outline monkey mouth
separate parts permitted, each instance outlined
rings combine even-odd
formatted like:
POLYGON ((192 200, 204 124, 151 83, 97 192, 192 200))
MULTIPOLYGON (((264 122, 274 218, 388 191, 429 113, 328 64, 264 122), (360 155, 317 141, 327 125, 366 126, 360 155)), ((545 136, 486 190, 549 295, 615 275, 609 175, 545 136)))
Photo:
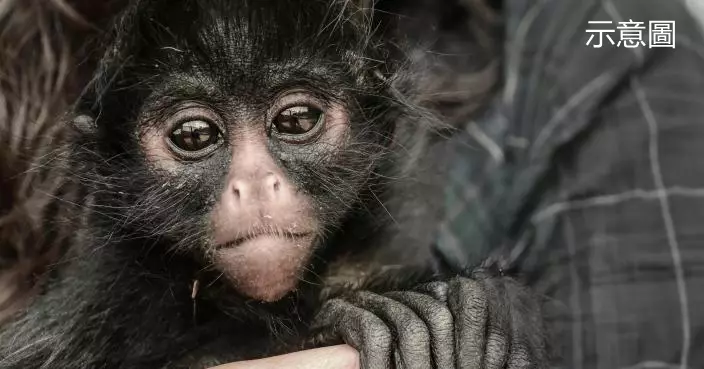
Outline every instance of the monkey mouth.
POLYGON ((314 250, 315 232, 262 232, 252 233, 223 244, 214 254, 214 265, 226 278, 232 282, 237 291, 245 296, 259 301, 268 302, 277 301, 290 292, 296 289, 301 276, 305 271, 314 250))
POLYGON ((236 247, 248 242, 251 241, 262 238, 279 239, 291 241, 298 241, 302 239, 310 239, 314 232, 285 232, 265 231, 263 232, 255 232, 236 238, 233 240, 220 244, 215 248, 220 249, 224 249, 236 247))

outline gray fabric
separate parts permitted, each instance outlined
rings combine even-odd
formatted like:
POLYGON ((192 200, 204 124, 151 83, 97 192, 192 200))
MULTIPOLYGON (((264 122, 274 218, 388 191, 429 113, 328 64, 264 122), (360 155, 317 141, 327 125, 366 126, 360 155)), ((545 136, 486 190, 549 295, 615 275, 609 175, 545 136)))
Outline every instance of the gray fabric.
POLYGON ((704 27, 704 1, 700 0, 687 0, 687 2, 686 2, 695 18, 698 19, 700 24, 704 27))
POLYGON ((467 130, 455 140, 456 151, 446 195, 447 217, 438 234, 438 249, 447 261, 459 267, 474 264, 499 248, 512 254, 514 265, 549 301, 549 326, 560 349, 559 368, 628 368, 675 367, 704 368, 704 42, 698 25, 682 2, 675 0, 507 0, 505 88, 494 108, 481 120, 467 124, 467 130), (628 21, 672 20, 676 22, 676 48, 586 47, 588 22, 597 20, 628 21))

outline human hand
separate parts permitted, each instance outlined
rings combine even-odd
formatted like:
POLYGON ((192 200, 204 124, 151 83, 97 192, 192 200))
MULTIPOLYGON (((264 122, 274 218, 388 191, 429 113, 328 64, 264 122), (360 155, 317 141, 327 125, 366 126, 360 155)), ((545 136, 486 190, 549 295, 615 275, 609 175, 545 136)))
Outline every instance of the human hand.
POLYGON ((346 345, 338 345, 301 351, 289 354, 262 359, 237 362, 218 366, 209 369, 359 369, 359 356, 357 351, 351 347, 346 345))

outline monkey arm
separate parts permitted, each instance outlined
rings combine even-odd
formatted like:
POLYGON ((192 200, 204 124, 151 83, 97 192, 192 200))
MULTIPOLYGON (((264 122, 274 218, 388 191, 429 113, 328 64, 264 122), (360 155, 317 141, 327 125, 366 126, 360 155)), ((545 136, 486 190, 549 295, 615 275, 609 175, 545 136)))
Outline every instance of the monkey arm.
POLYGON ((441 281, 422 284, 409 290, 380 293, 361 291, 327 300, 314 320, 315 341, 324 344, 341 340, 360 351, 361 368, 365 369, 390 368, 541 368, 546 366, 546 348, 539 305, 529 290, 512 278, 477 268, 467 277, 460 276, 441 281))

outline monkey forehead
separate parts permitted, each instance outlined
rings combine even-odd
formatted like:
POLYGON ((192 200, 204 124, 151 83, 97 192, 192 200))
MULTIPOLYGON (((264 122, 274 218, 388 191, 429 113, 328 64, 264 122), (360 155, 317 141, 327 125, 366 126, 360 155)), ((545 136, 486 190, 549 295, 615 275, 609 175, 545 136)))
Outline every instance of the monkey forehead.
POLYGON ((285 67, 303 69, 322 64, 320 60, 325 60, 330 72, 337 67, 339 74, 349 73, 350 66, 359 64, 346 62, 351 55, 361 55, 360 50, 369 44, 357 22, 349 22, 347 2, 308 0, 281 1, 277 0, 239 1, 234 0, 184 1, 175 7, 173 1, 153 0, 145 2, 147 11, 135 11, 139 26, 134 28, 136 45, 140 52, 127 52, 137 65, 152 65, 163 70, 179 70, 189 73, 196 71, 217 76, 220 83, 227 76, 232 85, 258 84, 267 79, 275 79, 285 67))
MULTIPOLYGON (((291 88, 300 89, 328 104, 344 106, 350 97, 348 92, 343 88, 349 84, 342 82, 334 72, 321 65, 311 68, 303 68, 293 65, 281 65, 270 64, 261 67, 270 72, 237 76, 228 75, 229 81, 225 81, 217 72, 210 73, 200 70, 185 72, 176 70, 161 74, 158 83, 151 83, 149 95, 145 97, 143 108, 148 112, 158 112, 157 117, 170 113, 171 109, 181 108, 190 101, 201 101, 216 106, 229 103, 233 97, 239 104, 239 108, 268 108, 281 92, 290 92, 291 88)), ((248 113, 244 110, 239 113, 248 113)), ((256 114, 257 110, 250 113, 256 114)))

